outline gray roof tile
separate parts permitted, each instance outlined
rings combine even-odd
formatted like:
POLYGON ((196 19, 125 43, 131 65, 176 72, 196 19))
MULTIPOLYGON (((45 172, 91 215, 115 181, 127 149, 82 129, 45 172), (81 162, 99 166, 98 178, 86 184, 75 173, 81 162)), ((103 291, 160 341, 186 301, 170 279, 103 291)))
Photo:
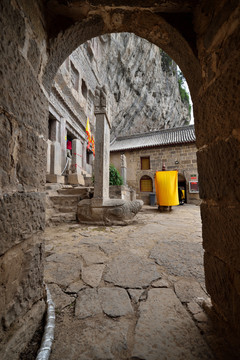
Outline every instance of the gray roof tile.
POLYGON ((195 132, 194 125, 189 125, 191 126, 186 126, 175 128, 161 130, 148 133, 132 135, 133 136, 125 136, 116 138, 111 142, 110 147, 110 151, 118 151, 135 149, 149 147, 180 144, 186 143, 190 143, 195 142, 196 138, 195 137, 195 132))

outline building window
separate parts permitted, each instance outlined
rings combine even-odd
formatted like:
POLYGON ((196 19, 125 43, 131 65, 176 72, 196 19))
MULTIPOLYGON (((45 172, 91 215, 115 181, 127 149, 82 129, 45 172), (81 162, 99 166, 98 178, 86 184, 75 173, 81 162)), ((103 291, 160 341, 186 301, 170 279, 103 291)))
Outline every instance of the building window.
POLYGON ((83 95, 85 99, 87 99, 87 95, 88 91, 87 86, 84 80, 82 78, 82 84, 81 89, 82 95, 83 95))
POLYGON ((71 62, 71 83, 73 88, 78 91, 79 85, 79 73, 78 71, 71 62))
POLYGON ((150 157, 141 157, 141 170, 149 170, 150 168, 150 157))
POLYGON ((150 177, 146 175, 144 175, 140 180, 140 191, 143 192, 152 192, 153 190, 153 183, 151 177, 150 177))

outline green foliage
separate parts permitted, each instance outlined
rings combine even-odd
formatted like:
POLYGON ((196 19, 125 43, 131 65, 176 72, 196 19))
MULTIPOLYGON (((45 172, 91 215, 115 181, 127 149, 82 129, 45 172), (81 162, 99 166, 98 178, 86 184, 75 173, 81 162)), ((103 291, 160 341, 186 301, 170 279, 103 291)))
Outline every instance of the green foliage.
POLYGON ((123 185, 123 180, 117 169, 111 164, 109 168, 109 185, 123 185))
POLYGON ((191 112, 191 106, 190 102, 189 95, 185 89, 184 90, 183 84, 185 80, 183 73, 179 70, 178 73, 178 78, 179 90, 182 102, 184 102, 188 103, 189 115, 191 112))

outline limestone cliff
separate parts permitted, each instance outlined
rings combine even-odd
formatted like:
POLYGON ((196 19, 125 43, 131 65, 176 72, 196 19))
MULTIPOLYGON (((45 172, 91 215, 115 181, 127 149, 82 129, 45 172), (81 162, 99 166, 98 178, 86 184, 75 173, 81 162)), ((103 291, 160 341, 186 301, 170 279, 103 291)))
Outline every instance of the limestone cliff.
POLYGON ((145 40, 132 34, 124 33, 118 34, 105 35, 91 41, 91 47, 93 50, 96 61, 95 66, 101 83, 106 86, 111 95, 112 125, 112 136, 127 135, 180 126, 188 124, 190 120, 189 110, 189 106, 186 101, 182 101, 179 90, 177 72, 177 65, 161 49, 145 40))

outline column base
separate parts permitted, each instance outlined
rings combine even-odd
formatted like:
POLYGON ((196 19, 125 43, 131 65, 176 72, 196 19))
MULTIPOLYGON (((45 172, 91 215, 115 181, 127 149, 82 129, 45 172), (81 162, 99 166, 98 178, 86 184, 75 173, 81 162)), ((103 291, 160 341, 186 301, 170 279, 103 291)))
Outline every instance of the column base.
POLYGON ((60 183, 64 184, 65 182, 65 177, 60 175, 51 174, 47 174, 46 177, 46 182, 51 183, 60 183))
POLYGON ((77 216, 80 223, 100 225, 127 225, 132 223, 134 216, 141 210, 143 203, 141 200, 129 201, 118 199, 110 199, 106 200, 98 198, 89 199, 83 200, 78 203, 78 207, 77 216))
POLYGON ((73 174, 69 174, 68 177, 68 183, 70 184, 81 185, 85 185, 85 181, 83 175, 75 173, 73 174))

